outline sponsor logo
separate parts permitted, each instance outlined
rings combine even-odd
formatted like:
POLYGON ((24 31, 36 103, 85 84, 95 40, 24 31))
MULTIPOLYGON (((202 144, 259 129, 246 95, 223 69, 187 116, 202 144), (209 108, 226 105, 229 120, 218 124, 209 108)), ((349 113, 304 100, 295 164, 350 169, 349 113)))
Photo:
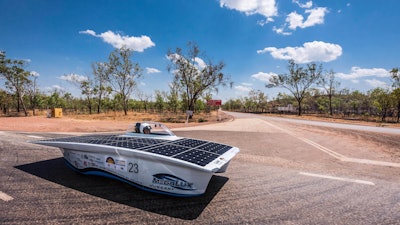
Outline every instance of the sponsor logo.
POLYGON ((156 185, 170 186, 171 187, 182 190, 196 190, 191 182, 188 182, 180 178, 173 175, 167 174, 155 174, 154 176, 153 174, 153 179, 152 183, 156 185))

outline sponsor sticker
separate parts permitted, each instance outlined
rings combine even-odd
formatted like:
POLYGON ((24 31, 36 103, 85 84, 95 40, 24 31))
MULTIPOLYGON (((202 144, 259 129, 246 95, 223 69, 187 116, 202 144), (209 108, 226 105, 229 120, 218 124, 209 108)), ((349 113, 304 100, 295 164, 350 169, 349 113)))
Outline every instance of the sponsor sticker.
POLYGON ((182 179, 173 175, 167 174, 155 174, 154 173, 152 182, 153 186, 157 187, 161 189, 165 189, 165 187, 173 188, 182 190, 186 190, 190 191, 192 190, 196 190, 192 182, 189 182, 182 179))

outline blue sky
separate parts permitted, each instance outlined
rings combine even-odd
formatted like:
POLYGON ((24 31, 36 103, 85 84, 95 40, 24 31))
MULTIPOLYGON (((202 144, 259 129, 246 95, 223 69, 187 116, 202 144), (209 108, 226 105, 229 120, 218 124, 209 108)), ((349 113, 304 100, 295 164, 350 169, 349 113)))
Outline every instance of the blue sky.
POLYGON ((223 72, 231 77, 234 84, 233 88, 220 88, 220 92, 212 94, 214 98, 225 100, 247 96, 250 89, 262 90, 271 100, 279 92, 288 92, 282 89, 268 89, 264 87, 269 76, 276 74, 287 73, 287 61, 290 57, 300 64, 314 62, 322 64, 325 70, 334 70, 342 88, 366 92, 376 87, 388 87, 391 83, 389 71, 395 67, 399 67, 400 39, 399 25, 400 17, 400 0, 337 0, 333 1, 321 0, 310 1, 294 0, 182 0, 113 1, 91 0, 80 1, 42 0, 0 0, 0 50, 5 51, 8 58, 15 59, 23 59, 29 62, 27 69, 38 75, 38 82, 44 92, 58 87, 76 95, 80 93, 67 81, 71 75, 82 77, 92 76, 91 63, 106 61, 109 54, 116 47, 127 46, 134 51, 132 61, 138 63, 144 70, 143 78, 139 80, 138 90, 151 98, 155 90, 168 91, 168 83, 172 81, 172 75, 167 72, 169 61, 166 57, 167 52, 178 47, 186 49, 186 45, 190 40, 196 42, 204 53, 215 62, 223 61, 226 65, 223 72))

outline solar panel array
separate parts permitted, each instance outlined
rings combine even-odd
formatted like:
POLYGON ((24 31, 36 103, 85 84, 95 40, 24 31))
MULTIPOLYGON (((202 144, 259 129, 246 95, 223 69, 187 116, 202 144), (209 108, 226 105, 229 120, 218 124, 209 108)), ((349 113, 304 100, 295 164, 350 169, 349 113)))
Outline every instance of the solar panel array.
POLYGON ((200 140, 185 138, 171 141, 169 140, 135 137, 114 135, 90 135, 88 136, 79 136, 46 140, 41 142, 65 142, 69 143, 71 142, 88 144, 105 145, 138 150, 170 157, 196 164, 202 166, 206 165, 220 156, 233 147, 227 145, 211 142, 200 140))

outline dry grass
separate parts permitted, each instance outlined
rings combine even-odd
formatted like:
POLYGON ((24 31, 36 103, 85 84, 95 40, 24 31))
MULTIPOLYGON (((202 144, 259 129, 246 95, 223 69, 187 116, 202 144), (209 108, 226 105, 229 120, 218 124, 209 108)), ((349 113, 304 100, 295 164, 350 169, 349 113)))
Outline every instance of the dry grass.
POLYGON ((351 124, 364 125, 368 126, 387 127, 400 128, 400 123, 386 122, 380 122, 367 121, 360 119, 350 119, 352 118, 347 119, 330 117, 317 115, 309 114, 311 115, 303 114, 302 116, 285 114, 263 114, 267 116, 281 117, 299 119, 307 120, 322 121, 338 123, 351 124))
MULTIPOLYGON (((126 115, 122 112, 110 112, 112 113, 88 114, 71 115, 66 115, 66 117, 74 119, 85 120, 93 120, 116 121, 155 121, 167 123, 185 123, 187 118, 186 119, 186 114, 182 113, 173 113, 169 112, 159 113, 150 113, 130 112, 126 115)), ((229 119, 225 114, 221 114, 221 118, 218 118, 217 111, 213 111, 209 113, 198 113, 194 115, 192 120, 191 118, 188 123, 218 122, 217 121, 229 119)))

